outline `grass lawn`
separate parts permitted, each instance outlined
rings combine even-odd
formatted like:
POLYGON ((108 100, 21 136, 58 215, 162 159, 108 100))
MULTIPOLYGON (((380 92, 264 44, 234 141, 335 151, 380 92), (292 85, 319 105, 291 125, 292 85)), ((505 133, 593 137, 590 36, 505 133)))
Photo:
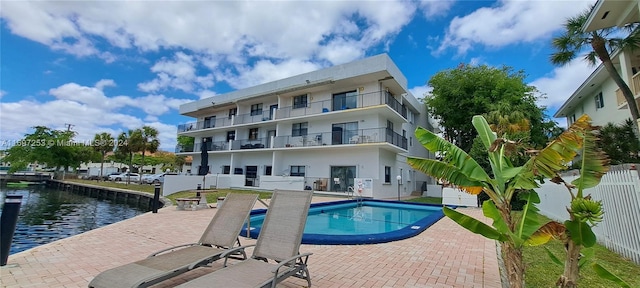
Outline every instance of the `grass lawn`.
MULTIPOLYGON (((108 181, 100 181, 100 182, 89 180, 72 179, 66 181, 107 187, 125 189, 148 193, 153 194, 155 189, 154 185, 133 183, 127 184, 108 181)), ((208 203, 216 203, 218 197, 225 197, 229 192, 238 193, 258 193, 260 199, 266 199, 271 198, 271 192, 260 192, 247 190, 227 189, 217 189, 217 192, 206 193, 206 198, 208 203)), ((192 191, 184 191, 172 194, 166 197, 171 200, 174 204, 176 203, 175 198, 188 198, 195 197, 196 194, 192 191)))
MULTIPOLYGON (((531 247, 526 246, 523 251, 523 256, 526 269, 525 276, 525 282, 527 287, 556 287, 555 283, 559 278, 563 271, 563 267, 556 264, 549 258, 543 246, 531 247)), ((629 260, 623 257, 601 245, 597 244, 592 248, 595 252, 592 260, 598 263, 630 284, 631 287, 640 287, 640 266, 629 260)), ((578 287, 591 288, 615 287, 615 283, 601 278, 595 274, 589 265, 584 265, 580 272, 580 278, 578 283, 578 287)), ((562 243, 557 240, 552 240, 546 246, 560 259, 564 262, 564 248, 562 243)), ((438 204, 442 204, 442 199, 434 197, 421 197, 405 201, 412 202, 438 204)), ((551 221, 547 217, 541 216, 540 222, 544 222, 551 221)))
POLYGON ((442 198, 438 197, 418 197, 420 198, 416 198, 405 200, 403 201, 408 202, 422 203, 431 204, 436 204, 441 205, 442 203, 442 198))

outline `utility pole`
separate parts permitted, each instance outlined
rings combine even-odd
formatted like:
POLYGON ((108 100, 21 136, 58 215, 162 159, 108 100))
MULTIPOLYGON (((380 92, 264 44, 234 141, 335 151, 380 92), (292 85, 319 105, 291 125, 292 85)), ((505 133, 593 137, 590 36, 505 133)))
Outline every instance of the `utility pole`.
POLYGON ((67 126, 67 131, 71 131, 71 128, 75 126, 76 125, 66 123, 63 125, 67 126))

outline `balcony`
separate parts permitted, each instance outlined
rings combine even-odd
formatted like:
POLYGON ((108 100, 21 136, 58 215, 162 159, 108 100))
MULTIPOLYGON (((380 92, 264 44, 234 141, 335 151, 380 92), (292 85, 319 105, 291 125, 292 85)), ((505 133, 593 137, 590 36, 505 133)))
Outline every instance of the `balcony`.
POLYGON ((374 144, 389 143, 406 150, 407 148, 407 139, 401 135, 385 128, 368 129, 338 131, 313 133, 303 136, 279 136, 274 138, 274 148, 310 147, 343 145, 364 144, 374 144))
POLYGON ((183 132, 200 130, 213 128, 220 127, 227 127, 232 125, 232 119, 225 117, 218 118, 209 120, 194 122, 183 124, 178 125, 178 133, 183 132))
POLYGON ((278 108, 274 113, 268 110, 259 111, 260 114, 254 113, 236 115, 231 119, 224 117, 220 117, 216 119, 187 123, 178 126, 178 133, 223 127, 228 127, 233 125, 248 124, 277 119, 316 115, 329 112, 383 105, 387 105, 407 120, 407 109, 387 91, 378 91, 376 92, 347 96, 340 104, 336 101, 330 100, 310 102, 304 107, 298 107, 290 106, 278 108))
POLYGON ((378 91, 376 92, 368 93, 345 97, 344 101, 340 103, 330 100, 311 102, 304 107, 300 107, 288 106, 279 108, 276 113, 276 118, 279 119, 314 115, 331 112, 359 108, 369 107, 386 104, 387 105, 406 119, 407 117, 407 109, 388 92, 384 91, 378 91))
MULTIPOLYGON (((330 147, 340 145, 373 144, 382 144, 389 143, 402 149, 406 150, 408 146, 407 138, 386 128, 375 128, 371 129, 352 130, 312 133, 302 136, 280 136, 274 137, 272 143, 270 138, 233 140, 229 142, 209 142, 208 151, 218 151, 259 149, 282 148, 330 147), (231 146, 231 150, 226 148, 231 146)), ((176 147, 176 153, 199 153, 201 143, 196 143, 195 145, 187 147, 180 146, 176 147)))
MULTIPOLYGON (((635 96, 636 102, 639 107, 640 107, 640 72, 635 74, 632 77, 632 81, 630 87, 629 87, 635 96)), ((621 90, 619 88, 615 90, 618 110, 619 109, 624 109, 628 108, 627 102, 621 90)))

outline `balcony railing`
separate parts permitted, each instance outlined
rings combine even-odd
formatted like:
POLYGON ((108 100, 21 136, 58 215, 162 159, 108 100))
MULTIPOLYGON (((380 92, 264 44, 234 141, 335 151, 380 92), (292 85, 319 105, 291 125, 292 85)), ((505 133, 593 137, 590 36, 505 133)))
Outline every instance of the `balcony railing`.
POLYGON ((312 133, 302 136, 279 136, 274 138, 274 148, 297 147, 329 146, 332 145, 358 144, 371 143, 390 143, 407 150, 407 139, 399 134, 385 128, 375 128, 373 129, 349 130, 316 133, 312 133))
MULTIPOLYGON (((329 132, 311 133, 307 135, 299 136, 280 136, 274 137, 273 146, 271 146, 271 138, 233 140, 229 142, 209 142, 208 151, 226 151, 228 146, 233 150, 278 148, 301 147, 328 146, 354 144, 379 143, 390 143, 403 149, 407 149, 407 138, 386 128, 336 131, 329 132)), ((186 147, 176 146, 176 153, 200 152, 201 143, 196 143, 195 145, 186 147)))
MULTIPOLYGON (((629 87, 631 90, 637 103, 638 101, 640 90, 640 72, 636 73, 632 77, 631 85, 629 87)), ((615 90, 617 105, 617 107, 622 108, 626 108, 627 101, 626 100, 621 90, 619 88, 615 90)))
POLYGON ((226 127, 232 125, 232 120, 227 117, 220 117, 219 119, 217 116, 215 120, 213 120, 192 122, 178 125, 178 132, 182 132, 199 130, 212 128, 219 127, 226 127))
POLYGON ((378 91, 376 92, 354 95, 345 97, 343 103, 338 103, 331 100, 309 102, 306 106, 302 107, 288 106, 279 108, 273 113, 268 110, 264 110, 247 114, 235 115, 232 120, 227 117, 219 117, 212 121, 199 121, 178 125, 178 133, 212 128, 217 127, 227 127, 233 125, 256 123, 263 121, 273 120, 271 115, 275 115, 276 119, 315 115, 333 111, 337 111, 381 105, 387 105, 405 118, 407 118, 407 109, 387 91, 378 91))
POLYGON ((406 118, 407 116, 407 110, 389 92, 383 91, 374 92, 350 96, 346 96, 343 103, 338 103, 330 100, 311 102, 304 107, 299 107, 291 106, 281 107, 277 110, 276 115, 277 119, 313 115, 335 111, 374 106, 385 104, 406 118))

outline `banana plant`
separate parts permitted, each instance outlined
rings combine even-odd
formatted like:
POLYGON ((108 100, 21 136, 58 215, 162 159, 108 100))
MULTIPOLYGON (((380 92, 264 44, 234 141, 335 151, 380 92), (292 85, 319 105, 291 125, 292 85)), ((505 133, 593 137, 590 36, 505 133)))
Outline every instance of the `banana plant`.
MULTIPOLYGON (((556 182, 560 177, 560 172, 567 169, 569 164, 578 154, 585 142, 583 137, 591 126, 589 117, 584 115, 556 139, 540 151, 527 151, 531 156, 523 166, 514 166, 509 159, 509 152, 513 150, 516 143, 504 137, 498 137, 492 130, 483 116, 473 116, 472 123, 488 152, 487 156, 491 167, 492 177, 487 174, 477 162, 460 148, 429 131, 420 127, 415 132, 417 140, 429 151, 445 155, 441 160, 413 157, 409 157, 407 161, 413 168, 438 179, 444 179, 466 192, 476 195, 483 191, 489 196, 490 200, 484 202, 482 206, 483 215, 493 220, 491 227, 479 220, 443 206, 444 214, 466 229, 470 231, 501 242, 501 247, 508 280, 512 288, 524 287, 524 267, 522 259, 522 249, 524 245, 540 245, 545 243, 565 227, 563 225, 540 223, 538 219, 538 210, 535 205, 541 201, 533 189, 539 187, 541 181, 546 178, 556 182), (526 203, 520 217, 513 216, 511 212, 511 198, 517 193, 526 203)), ((585 183, 591 183, 584 178, 585 183)))
MULTIPOLYGON (((581 126, 576 131, 575 136, 579 138, 582 144, 578 152, 581 156, 578 162, 580 169, 579 177, 568 183, 558 175, 551 181, 565 186, 572 199, 567 210, 570 218, 562 223, 552 222, 555 229, 543 229, 536 232, 531 238, 539 238, 548 239, 552 237, 564 242, 566 249, 563 273, 555 284, 559 287, 566 288, 577 287, 577 283, 580 269, 589 257, 581 256, 581 249, 592 247, 596 242, 596 237, 591 228, 603 220, 604 211, 601 202, 593 200, 590 195, 584 195, 584 191, 599 184, 601 179, 609 170, 609 160, 606 154, 597 148, 597 127, 591 125, 589 121, 575 124, 581 126)), ((618 278, 603 267, 595 263, 591 266, 596 273, 602 277, 613 281, 624 286, 624 281, 618 278)), ((581 119, 589 119, 585 114, 581 119)))

